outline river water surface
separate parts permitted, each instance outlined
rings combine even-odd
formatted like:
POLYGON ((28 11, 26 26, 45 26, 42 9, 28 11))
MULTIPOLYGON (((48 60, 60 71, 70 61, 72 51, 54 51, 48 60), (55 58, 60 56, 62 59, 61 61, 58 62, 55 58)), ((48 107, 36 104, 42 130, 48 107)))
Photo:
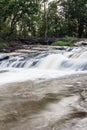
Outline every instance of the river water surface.
POLYGON ((11 56, 7 54, 1 54, 0 57, 0 130, 87 130, 87 48, 82 47, 84 48, 77 48, 69 49, 61 51, 54 50, 47 52, 37 53, 30 56, 29 54, 22 54, 15 56, 11 56))

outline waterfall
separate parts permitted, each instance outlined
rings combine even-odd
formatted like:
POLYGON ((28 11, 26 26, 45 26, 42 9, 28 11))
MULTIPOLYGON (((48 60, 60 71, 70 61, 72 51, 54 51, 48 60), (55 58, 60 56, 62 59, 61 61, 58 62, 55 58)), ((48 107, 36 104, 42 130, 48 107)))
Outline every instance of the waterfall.
POLYGON ((16 56, 10 56, 7 54, 0 54, 0 83, 4 82, 17 81, 23 80, 27 79, 25 80, 31 79, 29 80, 44 79, 55 78, 69 74, 71 74, 81 72, 86 72, 87 70, 87 48, 76 48, 69 50, 60 52, 58 53, 53 51, 49 52, 43 52, 36 55, 37 56, 33 55, 31 58, 28 54, 24 54, 16 56), (4 73, 1 73, 2 72, 4 73))

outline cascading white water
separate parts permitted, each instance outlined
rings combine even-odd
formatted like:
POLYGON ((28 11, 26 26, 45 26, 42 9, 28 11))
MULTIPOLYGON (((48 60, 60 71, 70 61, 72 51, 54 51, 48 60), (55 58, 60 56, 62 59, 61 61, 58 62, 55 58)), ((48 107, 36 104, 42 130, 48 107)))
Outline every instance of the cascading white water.
POLYGON ((0 74, 0 83, 6 83, 18 81, 28 80, 28 79, 32 80, 43 79, 55 78, 69 74, 71 74, 79 72, 87 71, 87 48, 83 48, 77 49, 74 48, 73 50, 69 51, 65 51, 60 53, 48 52, 43 53, 39 54, 37 54, 37 56, 30 57, 27 55, 13 56, 6 57, 7 55, 0 54, 0 72, 3 72, 1 73, 0 74))
POLYGON ((59 54, 51 54, 41 60, 38 66, 39 69, 56 69, 57 70, 62 62, 65 60, 67 60, 67 57, 63 56, 65 55, 59 54))

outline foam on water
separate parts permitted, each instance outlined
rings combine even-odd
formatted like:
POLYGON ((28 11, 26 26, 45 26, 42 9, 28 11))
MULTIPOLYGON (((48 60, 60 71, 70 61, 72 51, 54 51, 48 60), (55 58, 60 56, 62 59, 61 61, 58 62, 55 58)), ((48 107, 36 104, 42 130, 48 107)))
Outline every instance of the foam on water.
MULTIPOLYGON (((3 84, 13 82, 18 82, 28 80, 34 80, 36 81, 41 80, 39 81, 44 80, 52 78, 56 78, 62 76, 76 73, 85 72, 87 71, 87 50, 86 48, 82 49, 75 48, 71 51, 69 51, 58 53, 54 53, 50 52, 50 53, 45 52, 44 54, 42 53, 35 57, 29 57, 25 55, 15 56, 9 56, 9 58, 4 60, 1 60, 0 63, 0 70, 4 72, 2 73, 0 73, 0 84, 3 84), (7 71, 4 71, 5 70, 7 71)), ((5 55, 1 54, 0 57, 1 58, 5 57, 5 55)))
MULTIPOLYGON (((17 68, 19 69, 15 68, 17 69, 13 68, 13 69, 11 68, 7 69, 3 70, 5 69, 2 70, 6 72, 0 74, 0 84, 2 84, 14 82, 20 82, 29 80, 38 81, 36 82, 41 81, 53 78, 60 77, 65 75, 69 75, 70 73, 71 72, 64 71, 66 72, 62 71, 48 70, 39 69, 41 70, 37 69, 21 69, 17 68)), ((73 71, 72 71, 71 73, 76 73, 73 71)))

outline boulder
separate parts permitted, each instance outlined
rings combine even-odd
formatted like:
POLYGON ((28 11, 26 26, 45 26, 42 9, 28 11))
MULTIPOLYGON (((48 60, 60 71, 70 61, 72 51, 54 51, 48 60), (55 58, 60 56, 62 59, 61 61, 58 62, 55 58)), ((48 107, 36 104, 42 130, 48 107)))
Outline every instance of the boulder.
POLYGON ((9 59, 9 56, 3 55, 1 55, 0 60, 1 61, 9 59))

